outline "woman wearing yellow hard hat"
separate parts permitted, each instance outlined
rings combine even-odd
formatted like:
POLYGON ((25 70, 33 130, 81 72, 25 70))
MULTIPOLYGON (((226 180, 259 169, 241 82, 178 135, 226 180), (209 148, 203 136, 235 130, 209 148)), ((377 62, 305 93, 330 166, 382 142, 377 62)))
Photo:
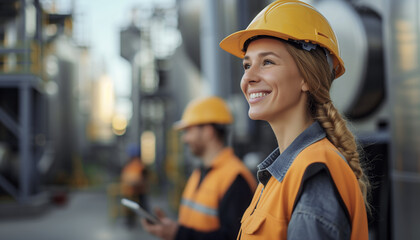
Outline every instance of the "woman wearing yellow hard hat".
POLYGON ((243 59, 244 73, 241 82, 241 88, 249 105, 249 117, 254 120, 265 120, 271 125, 279 146, 258 167, 259 186, 249 207, 243 215, 238 239, 368 239, 368 229, 366 209, 370 209, 366 199, 369 187, 369 183, 361 167, 356 143, 344 120, 334 106, 330 98, 329 91, 333 80, 345 73, 344 63, 340 57, 338 43, 334 33, 328 22, 318 11, 308 4, 295 0, 280 0, 272 3, 260 12, 245 30, 234 33, 224 39, 220 44, 221 48, 234 55, 243 59))

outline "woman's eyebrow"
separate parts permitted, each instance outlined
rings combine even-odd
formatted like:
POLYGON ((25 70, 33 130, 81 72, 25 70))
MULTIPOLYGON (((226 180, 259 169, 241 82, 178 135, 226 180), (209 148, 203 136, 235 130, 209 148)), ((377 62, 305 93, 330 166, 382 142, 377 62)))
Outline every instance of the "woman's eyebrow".
MULTIPOLYGON (((273 52, 269 51, 265 52, 262 52, 257 55, 259 57, 264 57, 269 55, 273 55, 279 58, 280 58, 280 56, 273 52)), ((244 60, 249 60, 250 58, 250 57, 246 55, 243 59, 244 60)))

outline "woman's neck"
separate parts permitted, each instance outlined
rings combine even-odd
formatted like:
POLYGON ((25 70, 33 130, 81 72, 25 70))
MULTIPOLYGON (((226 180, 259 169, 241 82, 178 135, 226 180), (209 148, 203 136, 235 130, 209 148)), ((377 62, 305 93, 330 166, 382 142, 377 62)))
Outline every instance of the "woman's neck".
POLYGON ((297 114, 293 115, 286 119, 281 119, 275 122, 270 122, 270 124, 276 137, 280 153, 282 152, 307 128, 315 121, 312 118, 309 114, 297 114))

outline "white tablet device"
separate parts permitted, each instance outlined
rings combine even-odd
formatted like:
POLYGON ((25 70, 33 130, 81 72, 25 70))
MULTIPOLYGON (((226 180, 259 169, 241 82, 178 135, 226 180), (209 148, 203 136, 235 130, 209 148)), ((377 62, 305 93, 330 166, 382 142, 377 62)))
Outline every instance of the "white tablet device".
POLYGON ((160 220, 155 216, 149 213, 144 209, 137 203, 131 200, 125 199, 127 198, 122 198, 120 203, 136 212, 139 216, 146 218, 150 223, 155 224, 160 223, 160 220))

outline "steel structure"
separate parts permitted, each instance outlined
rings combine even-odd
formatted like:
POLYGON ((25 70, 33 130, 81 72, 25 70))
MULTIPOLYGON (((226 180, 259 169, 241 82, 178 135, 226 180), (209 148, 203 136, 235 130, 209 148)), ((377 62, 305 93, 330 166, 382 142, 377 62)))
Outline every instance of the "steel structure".
POLYGON ((391 211, 393 222, 393 239, 418 239, 420 235, 420 228, 418 227, 419 217, 418 213, 420 209, 418 203, 420 199, 420 166, 419 162, 420 156, 420 62, 420 23, 419 19, 420 9, 420 4, 418 0, 386 0, 385 5, 385 30, 387 66, 387 91, 391 104, 391 142, 390 146, 391 154, 390 170, 392 185, 391 211))
POLYGON ((42 41, 41 10, 39 1, 35 1, 33 5, 36 11, 36 32, 33 39, 27 37, 27 15, 25 11, 27 3, 25 0, 15 1, 10 0, 3 4, 21 4, 16 17, 21 18, 17 21, 18 37, 18 47, 9 48, 5 47, 0 48, 0 55, 13 54, 19 56, 18 61, 19 69, 11 73, 0 72, 0 90, 5 91, 11 91, 16 90, 18 96, 17 101, 17 120, 10 112, 10 106, 0 105, 0 122, 12 135, 18 139, 17 144, 19 164, 19 170, 18 185, 16 186, 3 176, 0 175, 0 187, 4 188, 7 192, 21 203, 25 204, 29 202, 30 197, 36 193, 38 180, 36 164, 42 155, 42 150, 39 145, 35 145, 35 135, 44 130, 43 125, 45 115, 43 110, 45 101, 42 80, 39 69, 33 67, 40 61, 40 55, 36 55, 33 51, 38 51, 42 41))

